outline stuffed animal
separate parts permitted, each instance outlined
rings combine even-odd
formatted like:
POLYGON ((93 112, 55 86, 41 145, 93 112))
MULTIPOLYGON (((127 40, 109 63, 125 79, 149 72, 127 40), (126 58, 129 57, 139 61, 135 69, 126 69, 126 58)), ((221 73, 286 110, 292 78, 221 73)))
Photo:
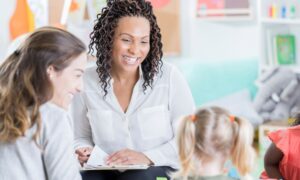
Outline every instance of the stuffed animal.
POLYGON ((258 85, 258 91, 256 96, 254 100, 254 107, 259 114, 261 115, 264 120, 282 120, 291 117, 291 111, 297 111, 300 107, 300 89, 299 76, 290 69, 282 67, 278 67, 273 69, 272 69, 261 76, 257 81, 258 85))

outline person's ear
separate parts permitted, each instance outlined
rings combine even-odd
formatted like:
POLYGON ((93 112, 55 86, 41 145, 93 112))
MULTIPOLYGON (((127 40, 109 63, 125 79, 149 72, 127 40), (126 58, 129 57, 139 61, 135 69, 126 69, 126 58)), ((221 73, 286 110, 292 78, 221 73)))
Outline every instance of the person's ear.
POLYGON ((50 80, 54 77, 54 75, 55 71, 53 66, 52 65, 48 67, 47 70, 47 74, 50 80))

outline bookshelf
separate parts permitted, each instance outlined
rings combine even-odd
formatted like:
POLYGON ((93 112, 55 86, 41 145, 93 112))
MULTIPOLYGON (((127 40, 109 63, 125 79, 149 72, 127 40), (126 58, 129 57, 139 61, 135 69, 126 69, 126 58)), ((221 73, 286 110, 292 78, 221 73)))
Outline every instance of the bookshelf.
POLYGON ((199 20, 204 21, 223 21, 227 22, 234 21, 238 21, 253 20, 254 16, 252 0, 200 0, 196 0, 196 16, 199 20))
POLYGON ((260 72, 275 67, 279 66, 289 68, 296 72, 300 72, 300 52, 297 52, 297 48, 300 47, 300 1, 296 0, 257 0, 257 20, 259 28, 260 42, 259 46, 260 54, 260 72), (284 54, 288 59, 286 64, 277 58, 284 54), (279 40, 285 35, 285 43, 279 40), (292 63, 292 58, 294 60, 292 63))

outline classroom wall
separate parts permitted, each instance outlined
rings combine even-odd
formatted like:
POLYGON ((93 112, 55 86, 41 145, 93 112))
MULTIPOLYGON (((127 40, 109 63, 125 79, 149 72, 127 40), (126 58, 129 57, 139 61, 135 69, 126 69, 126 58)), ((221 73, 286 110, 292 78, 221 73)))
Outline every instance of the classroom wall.
MULTIPOLYGON (((196 0, 181 0, 180 4, 181 18, 181 56, 175 58, 178 59, 195 59, 200 61, 229 60, 236 59, 236 60, 248 58, 258 57, 258 28, 255 21, 243 22, 229 22, 225 23, 207 22, 202 22, 198 19, 195 18, 195 12, 194 12, 196 0)), ((9 41, 8 24, 9 18, 14 8, 15 0, 5 1, 1 0, 0 3, 0 13, 1 11, 0 22, 1 27, 0 34, 0 59, 2 60, 6 52, 9 41)))
POLYGON ((0 57, 0 62, 2 61, 6 53, 7 47, 8 46, 10 41, 9 32, 9 20, 12 13, 15 7, 15 4, 16 0, 8 0, 10 1, 4 0, 0 0, 0 10, 1 14, 0 19, 0 57))
POLYGON ((259 54, 258 46, 259 42, 259 36, 257 23, 253 20, 254 21, 238 22, 205 22, 201 21, 195 17, 195 7, 196 0, 181 0, 181 14, 182 50, 182 54, 181 58, 186 59, 186 58, 191 59, 202 61, 210 61, 235 60, 251 58, 258 58, 259 54))

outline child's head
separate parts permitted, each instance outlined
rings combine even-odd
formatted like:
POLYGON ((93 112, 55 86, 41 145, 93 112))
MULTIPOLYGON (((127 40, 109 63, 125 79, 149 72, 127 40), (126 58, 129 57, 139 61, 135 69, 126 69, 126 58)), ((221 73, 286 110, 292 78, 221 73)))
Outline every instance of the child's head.
POLYGON ((198 159, 200 163, 204 164, 207 162, 218 159, 224 164, 226 160, 231 159, 233 164, 237 167, 241 175, 246 175, 251 170, 255 154, 252 147, 253 133, 253 128, 249 122, 238 117, 232 115, 222 108, 216 107, 206 107, 208 108, 199 109, 196 114, 185 117, 180 124, 178 136, 179 154, 182 168, 180 174, 182 176, 187 176, 193 168, 192 158, 198 159))

